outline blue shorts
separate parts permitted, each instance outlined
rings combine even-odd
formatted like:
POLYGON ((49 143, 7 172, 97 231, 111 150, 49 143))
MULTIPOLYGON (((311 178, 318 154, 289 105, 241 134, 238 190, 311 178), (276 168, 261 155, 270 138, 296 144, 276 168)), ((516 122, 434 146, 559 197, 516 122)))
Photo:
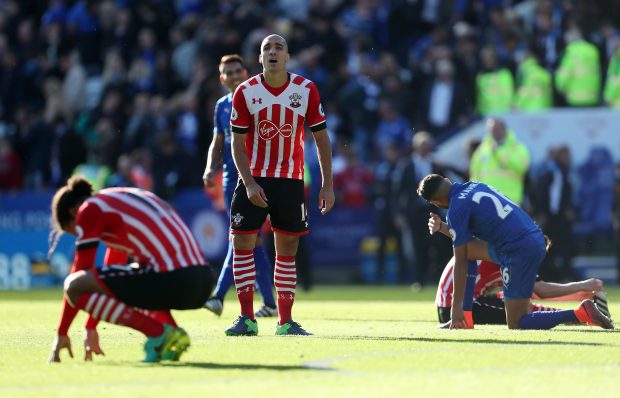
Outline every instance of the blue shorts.
POLYGON ((526 236, 520 240, 519 247, 513 248, 508 252, 497 251, 489 244, 488 249, 489 255, 493 261, 499 264, 503 282, 503 291, 505 299, 522 299, 531 298, 536 280, 539 268, 546 255, 546 243, 543 235, 540 231, 526 236))
POLYGON ((237 180, 229 180, 224 182, 223 186, 223 190, 225 202, 227 213, 228 218, 230 218, 230 207, 232 200, 233 195, 237 184, 237 180))

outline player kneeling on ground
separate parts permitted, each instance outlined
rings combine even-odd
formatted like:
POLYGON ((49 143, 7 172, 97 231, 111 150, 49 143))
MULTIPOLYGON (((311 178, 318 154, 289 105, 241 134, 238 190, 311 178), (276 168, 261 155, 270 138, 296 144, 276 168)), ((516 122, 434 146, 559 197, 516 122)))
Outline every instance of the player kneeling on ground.
POLYGON ((492 187, 479 182, 453 183, 448 179, 436 174, 430 174, 421 181, 418 190, 419 195, 436 206, 447 210, 447 224, 442 222, 436 215, 432 214, 429 223, 429 228, 432 233, 439 231, 452 238, 454 250, 453 293, 450 328, 464 328, 471 327, 466 320, 463 306, 467 276, 468 260, 486 260, 500 264, 507 326, 511 329, 549 329, 563 323, 586 323, 596 325, 606 329, 613 329, 613 324, 609 318, 603 314, 592 300, 584 300, 577 310, 549 311, 531 312, 531 299, 538 270, 546 254, 546 241, 541 230, 521 208, 492 187))
MULTIPOLYGON (((473 297, 472 310, 473 324, 506 324, 505 307, 501 291, 502 285, 502 278, 499 264, 487 261, 474 261, 477 272, 473 297)), ((607 304, 607 294, 603 288, 603 283, 600 279, 592 278, 586 280, 562 284, 549 282, 537 279, 534 285, 532 299, 538 300, 561 301, 579 301, 590 299, 594 301, 600 311, 611 319, 607 304)), ((454 263, 453 257, 443 270, 438 286, 435 302, 438 312, 438 318, 443 327, 449 327, 453 288, 452 279, 454 263)), ((558 309, 539 304, 531 303, 531 312, 544 311, 557 311, 558 309)))
POLYGON ((68 330, 79 308, 91 314, 87 322, 86 360, 92 359, 92 353, 103 354, 99 346, 96 325, 99 320, 129 327, 146 335, 144 362, 157 362, 161 360, 178 360, 191 343, 187 333, 177 325, 170 312, 171 309, 185 310, 201 308, 211 293, 214 283, 213 273, 203 257, 199 246, 188 228, 169 204, 150 192, 134 188, 110 188, 93 195, 92 185, 82 176, 75 176, 56 192, 52 201, 52 221, 57 242, 59 233, 66 232, 77 236, 74 265, 64 284, 65 297, 58 333, 49 362, 60 362, 60 351, 65 348, 72 354, 68 330), (94 264, 98 245, 100 241, 108 246, 103 266, 96 268, 94 264))

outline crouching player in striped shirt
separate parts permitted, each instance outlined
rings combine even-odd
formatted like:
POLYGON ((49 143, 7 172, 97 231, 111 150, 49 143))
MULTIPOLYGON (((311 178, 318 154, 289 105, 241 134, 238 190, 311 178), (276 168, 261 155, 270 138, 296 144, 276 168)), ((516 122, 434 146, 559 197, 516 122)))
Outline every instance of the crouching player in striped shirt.
MULTIPOLYGON (((506 324, 505 307, 501 291, 503 282, 499 264, 488 261, 473 260, 477 269, 473 298, 472 313, 474 324, 506 324)), ((547 282, 537 278, 534 287, 532 299, 538 300, 561 301, 579 301, 592 299, 602 313, 611 319, 607 303, 607 294, 603 288, 603 283, 600 279, 592 278, 586 280, 568 283, 557 283, 547 282)), ((438 286, 435 302, 441 327, 449 327, 450 315, 452 302, 454 257, 452 258, 443 270, 438 286)), ((531 303, 531 312, 542 311, 554 311, 558 309, 535 303, 531 303)), ((439 222, 433 223, 435 229, 439 228, 439 222)))
POLYGON ((147 336, 144 362, 157 362, 161 360, 178 360, 191 343, 187 333, 177 325, 169 310, 201 309, 213 289, 214 279, 212 272, 203 257, 199 246, 188 228, 169 204, 150 192, 133 188, 108 188, 94 194, 91 184, 82 176, 73 176, 54 196, 51 207, 53 228, 57 239, 61 232, 77 235, 74 265, 64 284, 65 296, 60 323, 49 362, 60 362, 60 353, 65 347, 73 358, 68 330, 79 309, 86 311, 90 316, 87 322, 86 360, 92 359, 92 353, 103 354, 99 346, 96 325, 99 320, 132 328, 147 336), (100 241, 108 246, 103 267, 94 267, 97 248, 100 241))

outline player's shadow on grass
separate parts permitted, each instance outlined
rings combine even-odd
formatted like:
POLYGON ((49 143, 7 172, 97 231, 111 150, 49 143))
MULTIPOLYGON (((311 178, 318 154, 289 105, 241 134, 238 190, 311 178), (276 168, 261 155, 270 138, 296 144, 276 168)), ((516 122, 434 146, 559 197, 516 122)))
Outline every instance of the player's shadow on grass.
POLYGON ((568 330, 563 331, 567 331, 579 333, 592 333, 596 334, 605 333, 603 334, 612 333, 620 333, 620 329, 604 330, 603 330, 599 328, 593 328, 576 328, 568 330))
POLYGON ((335 369, 327 367, 314 367, 310 368, 300 365, 285 365, 253 364, 216 363, 212 362, 181 362, 183 361, 175 363, 167 362, 161 363, 160 366, 171 367, 188 367, 215 370, 260 370, 283 371, 306 371, 310 370, 317 371, 331 371, 335 369))
POLYGON ((374 322, 407 323, 425 323, 423 322, 430 323, 438 323, 434 320, 406 319, 408 320, 400 319, 363 319, 355 318, 357 319, 339 318, 321 318, 320 321, 331 321, 354 322, 374 322))
POLYGON ((609 346, 609 344, 589 342, 555 341, 542 341, 520 340, 490 339, 455 339, 439 338, 417 337, 412 337, 404 336, 400 337, 386 336, 317 336, 317 338, 339 340, 359 340, 372 341, 417 342, 442 343, 455 343, 478 344, 496 344, 519 345, 555 345, 578 346, 609 346))

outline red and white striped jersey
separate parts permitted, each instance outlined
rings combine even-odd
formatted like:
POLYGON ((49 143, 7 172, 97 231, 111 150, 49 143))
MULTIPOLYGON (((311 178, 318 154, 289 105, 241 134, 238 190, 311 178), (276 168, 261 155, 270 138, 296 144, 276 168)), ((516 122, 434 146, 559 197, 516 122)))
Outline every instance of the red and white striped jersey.
POLYGON ((199 246, 189 229, 170 205, 151 192, 135 188, 108 188, 100 191, 85 201, 78 210, 76 217, 76 227, 77 237, 74 270, 88 269, 94 266, 97 245, 101 241, 114 251, 125 253, 140 265, 152 265, 156 272, 165 272, 184 267, 207 264, 199 246))
MULTIPOLYGON (((488 261, 478 261, 478 272, 474 294, 474 299, 502 289, 502 279, 499 265, 488 261)), ((453 274, 454 260, 452 259, 443 270, 439 283, 436 296, 435 303, 436 307, 451 307, 453 296, 453 274)))
POLYGON ((304 121, 314 133, 326 128, 325 116, 318 91, 313 82, 298 75, 290 73, 288 81, 283 87, 273 88, 267 85, 262 74, 257 75, 242 83, 236 90, 233 96, 233 107, 231 113, 231 128, 234 133, 247 133, 245 147, 250 164, 251 173, 255 177, 270 177, 303 179, 304 171, 304 121))

